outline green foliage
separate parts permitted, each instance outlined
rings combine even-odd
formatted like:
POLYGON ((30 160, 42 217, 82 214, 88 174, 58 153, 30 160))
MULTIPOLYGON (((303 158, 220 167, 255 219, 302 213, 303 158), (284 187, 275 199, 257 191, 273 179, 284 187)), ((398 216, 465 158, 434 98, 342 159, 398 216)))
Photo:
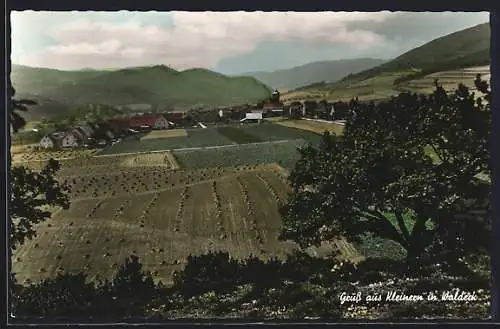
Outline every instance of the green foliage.
POLYGON ((32 319, 36 318, 53 319, 71 319, 90 320, 91 318, 108 319, 140 317, 144 318, 148 304, 163 293, 162 283, 154 284, 151 273, 142 270, 142 266, 137 257, 132 256, 124 262, 111 281, 92 281, 84 272, 72 273, 62 273, 53 278, 46 279, 39 283, 32 283, 26 286, 14 283, 13 304, 13 312, 17 319, 32 319))
MULTIPOLYGON (((51 213, 43 208, 47 206, 69 208, 69 186, 58 182, 54 174, 59 170, 60 166, 56 160, 51 159, 40 172, 34 172, 27 168, 21 166, 11 168, 10 176, 11 188, 9 208, 10 214, 8 221, 9 239, 10 248, 14 249, 18 246, 24 243, 26 239, 32 239, 36 234, 35 225, 50 218, 51 213)), ((11 125, 13 132, 22 128, 26 122, 20 118, 16 111, 27 111, 26 105, 31 105, 34 103, 29 100, 15 100, 12 98, 11 119, 11 125)), ((16 92, 12 89, 12 97, 16 92)))
POLYGON ((32 321, 42 318, 46 320, 70 320, 75 321, 128 319, 133 320, 155 320, 179 318, 247 318, 256 316, 277 319, 302 319, 306 317, 320 317, 324 319, 363 318, 369 315, 376 318, 450 317, 455 318, 485 318, 487 310, 488 275, 482 276, 475 274, 457 277, 444 276, 438 271, 424 279, 414 280, 403 275, 386 261, 365 262, 355 267, 349 263, 342 263, 333 259, 319 259, 297 251, 284 261, 270 260, 266 261, 253 257, 238 261, 231 259, 227 253, 218 252, 188 258, 186 268, 177 272, 174 285, 168 288, 159 283, 153 285, 150 273, 142 270, 142 266, 137 258, 129 258, 110 281, 92 281, 83 273, 64 274, 25 286, 15 284, 12 312, 18 321, 32 321), (342 292, 383 293, 390 290, 404 291, 408 293, 423 293, 448 290, 450 286, 469 291, 477 291, 481 299, 478 303, 469 304, 441 303, 416 303, 411 306, 387 303, 366 303, 352 312, 347 304, 340 305, 339 297, 342 292))
POLYGON ((61 207, 65 209, 69 208, 69 186, 65 184, 61 184, 55 177, 56 172, 59 170, 60 166, 56 160, 51 159, 40 172, 35 172, 22 166, 18 166, 11 168, 11 196, 9 205, 10 217, 9 224, 10 244, 13 249, 24 243, 26 239, 30 239, 36 236, 35 225, 49 219, 51 215, 50 211, 44 210, 47 206, 56 207, 61 207))
POLYGON ((361 235, 360 243, 355 248, 366 258, 378 258, 398 260, 403 260, 406 256, 406 250, 398 243, 392 240, 384 239, 369 232, 361 235))
MULTIPOLYGON (((393 240, 405 248, 407 261, 413 266, 435 241, 442 241, 434 252, 447 250, 455 256, 446 255, 450 261, 465 252, 466 223, 473 225, 472 221, 457 220, 459 214, 463 214, 473 210, 465 202, 471 199, 486 199, 490 190, 474 178, 477 174, 488 170, 491 129, 490 93, 487 84, 478 78, 475 83, 484 96, 477 97, 461 84, 451 96, 438 86, 433 94, 429 96, 402 93, 386 102, 366 104, 352 103, 357 114, 346 123, 343 138, 325 134, 320 147, 309 146, 300 151, 301 157, 290 176, 293 192, 288 204, 282 209, 284 226, 281 238, 294 240, 304 247, 343 235, 358 243, 362 233, 370 232, 381 238, 393 240), (433 161, 425 151, 429 144, 439 157, 440 163, 433 161), (478 188, 471 190, 472 184, 479 184, 478 188), (405 213, 411 217, 405 221, 405 213), (405 224, 412 222, 411 228, 405 224)), ((475 232, 486 229, 484 217, 475 226, 475 232)))
POLYGON ((14 99, 15 94, 16 92, 14 88, 10 88, 11 93, 10 98, 11 98, 12 106, 9 113, 10 119, 11 128, 14 133, 17 133, 20 129, 26 125, 25 119, 21 116, 19 112, 25 112, 28 110, 27 105, 37 105, 34 101, 26 99, 22 99, 18 100, 14 99))

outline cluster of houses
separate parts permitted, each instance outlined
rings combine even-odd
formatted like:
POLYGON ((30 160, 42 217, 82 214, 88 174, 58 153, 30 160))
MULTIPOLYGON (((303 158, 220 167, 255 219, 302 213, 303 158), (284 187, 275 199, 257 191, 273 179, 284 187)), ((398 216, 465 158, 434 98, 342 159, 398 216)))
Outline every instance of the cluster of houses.
POLYGON ((114 118, 103 122, 93 123, 88 123, 70 126, 63 131, 57 131, 43 137, 40 141, 40 147, 45 149, 52 148, 98 147, 101 147, 118 142, 127 135, 150 129, 168 129, 176 124, 168 120, 163 115, 143 115, 139 116, 114 118))

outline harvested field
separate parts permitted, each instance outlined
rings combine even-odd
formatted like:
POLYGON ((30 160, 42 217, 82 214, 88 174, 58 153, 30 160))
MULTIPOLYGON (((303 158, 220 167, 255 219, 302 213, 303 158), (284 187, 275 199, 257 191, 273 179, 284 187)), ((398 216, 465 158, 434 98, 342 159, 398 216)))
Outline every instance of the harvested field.
POLYGON ((184 129, 173 129, 171 130, 154 130, 150 132, 146 135, 142 137, 141 136, 141 140, 153 139, 162 138, 183 137, 188 135, 187 131, 184 129))
POLYGON ((170 152, 163 152, 161 153, 152 153, 140 154, 133 156, 128 156, 120 163, 124 166, 135 167, 154 166, 159 167, 164 167, 174 169, 178 168, 178 165, 173 157, 170 152))
MULTIPOLYGON (((146 269, 151 270, 157 280, 169 284, 173 270, 181 269, 188 255, 218 250, 228 251, 232 257, 245 258, 253 254, 263 258, 283 257, 296 247, 292 242, 281 242, 277 239, 281 225, 278 212, 278 205, 285 200, 288 187, 276 168, 271 166, 221 168, 206 170, 177 171, 163 176, 157 172, 143 172, 124 178, 109 175, 104 179, 81 177, 73 184, 73 188, 87 187, 87 194, 97 191, 97 197, 74 197, 70 209, 56 212, 52 219, 38 226, 38 236, 15 252, 13 266, 19 280, 37 280, 51 276, 62 270, 88 270, 93 277, 108 277, 114 273, 124 258, 132 254, 139 256, 146 269), (163 182, 160 189, 153 183, 161 177, 163 182), (108 189, 107 185, 116 192, 113 197, 108 189)), ((320 256, 331 253, 327 246, 314 252, 320 256)))
POLYGON ((275 123, 283 126, 300 129, 313 132, 322 135, 326 131, 330 132, 331 134, 340 135, 343 133, 344 126, 332 123, 325 123, 306 120, 288 120, 284 121, 280 121, 275 123))
MULTIPOLYGON (((159 152, 157 153, 131 154, 106 156, 89 156, 59 160, 61 167, 59 174, 61 176, 82 176, 115 173, 122 173, 128 171, 133 167, 140 168, 156 167, 162 169, 166 169, 173 170, 179 168, 178 164, 170 152, 159 152)), ((35 170, 41 169, 48 162, 44 161, 27 161, 29 162, 17 163, 35 170)))
POLYGON ((70 149, 66 150, 40 150, 36 151, 32 150, 28 150, 27 152, 18 152, 14 153, 11 151, 13 163, 18 164, 23 164, 27 162, 47 162, 50 158, 59 159, 74 159, 83 157, 84 158, 96 154, 99 150, 85 149, 70 149))

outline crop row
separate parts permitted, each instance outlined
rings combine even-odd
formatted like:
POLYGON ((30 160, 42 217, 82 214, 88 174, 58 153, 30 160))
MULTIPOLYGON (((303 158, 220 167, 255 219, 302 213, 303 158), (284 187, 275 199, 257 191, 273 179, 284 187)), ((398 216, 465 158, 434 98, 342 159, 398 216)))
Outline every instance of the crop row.
POLYGON ((145 224, 145 220, 150 211, 150 208, 155 206, 159 197, 159 193, 156 193, 146 206, 143 211, 140 217, 138 218, 139 222, 141 228, 143 228, 145 224))
POLYGON ((95 214, 97 210, 101 207, 104 201, 102 200, 100 201, 92 208, 91 209, 89 213, 87 215, 88 218, 92 218, 95 214))
POLYGON ((282 201, 274 187, 259 173, 256 174, 256 175, 258 179, 262 181, 265 186, 266 190, 272 195, 277 203, 277 204, 281 204, 282 201))
POLYGON ((178 232, 180 229, 180 224, 182 221, 184 213, 186 200, 188 200, 190 196, 190 187, 186 186, 183 191, 182 191, 180 200, 178 206, 176 217, 174 224, 174 231, 178 232))
POLYGON ((258 229, 257 228, 257 220, 256 220, 254 204, 250 198, 249 196, 249 192, 248 187, 239 176, 236 179, 240 188, 241 194, 245 203, 247 207, 248 212, 246 218, 249 220, 250 224, 250 230, 254 232, 255 232, 255 238, 260 244, 264 243, 261 235, 258 229))
POLYGON ((223 239, 227 238, 224 227, 223 222, 223 213, 221 201, 220 196, 217 190, 217 184, 215 180, 212 183, 212 193, 214 200, 216 211, 216 228, 217 230, 220 234, 219 239, 223 239))
POLYGON ((138 193, 163 189, 171 188, 213 179, 220 177, 224 175, 238 172, 242 168, 227 167, 229 168, 218 168, 194 170, 181 170, 177 171, 159 170, 138 170, 126 172, 110 173, 103 175, 70 177, 61 178, 62 182, 70 185, 73 198, 84 197, 100 197, 104 196, 133 195, 138 193))

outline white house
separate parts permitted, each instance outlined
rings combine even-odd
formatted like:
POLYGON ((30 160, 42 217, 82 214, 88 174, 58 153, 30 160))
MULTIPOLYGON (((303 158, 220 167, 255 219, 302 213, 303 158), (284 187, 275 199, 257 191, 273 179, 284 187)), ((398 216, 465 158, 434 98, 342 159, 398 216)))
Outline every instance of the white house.
POLYGON ((78 139, 73 133, 69 132, 62 138, 61 145, 63 147, 78 147, 79 143, 78 144, 78 139))
POLYGON ((166 129, 169 127, 169 123, 167 119, 163 116, 158 116, 160 117, 157 117, 154 123, 153 128, 160 129, 166 129))
POLYGON ((263 116, 262 112, 249 112, 251 113, 246 113, 246 117, 240 120, 240 122, 244 122, 248 120, 256 120, 260 122, 263 118, 263 116))
POLYGON ((263 112, 252 112, 250 113, 246 113, 246 119, 253 120, 262 120, 263 118, 263 112))
POLYGON ((40 141, 40 147, 47 149, 48 148, 53 148, 55 145, 54 141, 51 137, 47 135, 48 136, 44 136, 40 141))

